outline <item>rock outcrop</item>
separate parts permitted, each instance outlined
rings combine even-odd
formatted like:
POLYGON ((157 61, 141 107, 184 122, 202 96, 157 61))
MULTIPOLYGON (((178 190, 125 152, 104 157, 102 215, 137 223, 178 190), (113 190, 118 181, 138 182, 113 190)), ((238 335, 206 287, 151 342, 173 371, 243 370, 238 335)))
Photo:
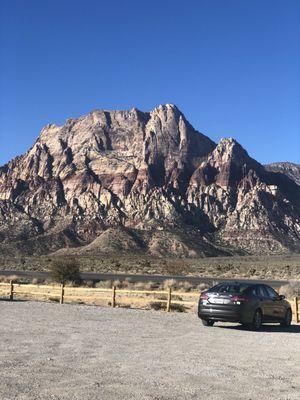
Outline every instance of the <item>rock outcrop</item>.
POLYGON ((112 111, 96 110, 78 119, 69 119, 64 126, 48 125, 43 128, 39 137, 31 149, 24 155, 16 158, 0 168, 0 251, 4 254, 43 254, 66 248, 75 248, 78 252, 109 251, 108 243, 112 243, 111 251, 147 251, 154 255, 199 256, 223 254, 295 251, 300 249, 300 187, 285 174, 263 166, 251 158, 243 148, 233 139, 222 139, 218 145, 193 128, 176 106, 168 104, 159 107, 148 113, 133 109, 129 111, 112 111))

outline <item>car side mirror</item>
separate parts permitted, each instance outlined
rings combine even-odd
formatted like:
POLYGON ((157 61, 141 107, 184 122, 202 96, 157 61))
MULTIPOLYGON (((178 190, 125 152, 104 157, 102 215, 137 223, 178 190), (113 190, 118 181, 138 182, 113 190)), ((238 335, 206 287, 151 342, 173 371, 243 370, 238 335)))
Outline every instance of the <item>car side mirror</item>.
POLYGON ((280 300, 284 300, 286 298, 285 295, 279 295, 278 298, 280 300))

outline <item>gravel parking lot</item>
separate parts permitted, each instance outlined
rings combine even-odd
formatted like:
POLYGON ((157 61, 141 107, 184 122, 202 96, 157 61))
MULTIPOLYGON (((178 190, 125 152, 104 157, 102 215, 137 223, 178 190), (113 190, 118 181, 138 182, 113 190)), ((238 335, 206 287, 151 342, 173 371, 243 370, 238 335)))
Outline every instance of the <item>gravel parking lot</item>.
POLYGON ((205 328, 194 314, 103 308, 90 306, 28 302, 14 302, 0 301, 1 318, 0 331, 0 400, 42 400, 139 399, 159 400, 176 399, 271 399, 300 400, 300 326, 293 326, 288 330, 275 325, 265 327, 261 332, 251 332, 233 324, 219 324, 211 328, 205 328))

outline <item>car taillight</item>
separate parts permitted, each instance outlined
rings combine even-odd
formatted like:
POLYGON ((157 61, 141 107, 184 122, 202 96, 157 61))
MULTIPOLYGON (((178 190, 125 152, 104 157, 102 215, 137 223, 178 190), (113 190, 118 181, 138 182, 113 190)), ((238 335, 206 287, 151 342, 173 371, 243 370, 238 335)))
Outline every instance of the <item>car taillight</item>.
POLYGON ((209 297, 204 291, 202 294, 201 292, 200 299, 203 300, 208 300, 209 298, 209 297))
POLYGON ((232 302, 239 304, 242 302, 248 301, 248 298, 244 296, 235 295, 237 296, 233 296, 231 300, 232 300, 232 302))

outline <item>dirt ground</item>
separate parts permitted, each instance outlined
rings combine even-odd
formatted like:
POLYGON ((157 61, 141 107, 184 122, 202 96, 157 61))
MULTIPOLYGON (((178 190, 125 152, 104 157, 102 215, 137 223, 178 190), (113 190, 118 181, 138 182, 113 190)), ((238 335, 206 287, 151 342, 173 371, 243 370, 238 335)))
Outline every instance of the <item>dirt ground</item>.
POLYGON ((148 400, 192 399, 295 400, 300 398, 300 325, 285 329, 275 325, 267 325, 259 332, 248 331, 235 324, 217 324, 213 327, 203 327, 195 314, 103 308, 91 306, 29 302, 17 302, 0 301, 0 400, 7 400, 107 400, 113 399, 148 400))

